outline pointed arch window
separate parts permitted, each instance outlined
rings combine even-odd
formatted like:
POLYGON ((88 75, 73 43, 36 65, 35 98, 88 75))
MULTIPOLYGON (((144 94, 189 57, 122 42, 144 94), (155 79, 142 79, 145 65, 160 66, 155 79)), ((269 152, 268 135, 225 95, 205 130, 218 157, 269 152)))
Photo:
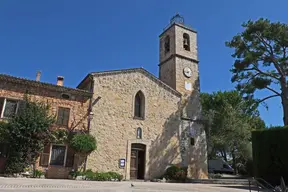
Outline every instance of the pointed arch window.
POLYGON ((137 139, 142 139, 142 130, 139 126, 137 129, 137 139))
POLYGON ((183 36, 183 47, 186 51, 190 51, 190 36, 186 33, 184 33, 183 36))
POLYGON ((169 35, 165 37, 164 45, 165 53, 168 53, 170 50, 170 39, 169 35))
POLYGON ((135 96, 134 107, 134 117, 139 118, 144 118, 145 114, 145 99, 144 94, 140 91, 139 90, 135 96))

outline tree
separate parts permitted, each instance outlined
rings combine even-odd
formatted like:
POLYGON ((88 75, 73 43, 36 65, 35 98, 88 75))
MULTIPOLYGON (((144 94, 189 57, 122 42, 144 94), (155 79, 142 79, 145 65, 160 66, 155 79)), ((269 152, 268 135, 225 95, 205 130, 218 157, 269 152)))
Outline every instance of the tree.
POLYGON ((284 125, 288 125, 288 85, 287 81, 288 69, 288 55, 287 51, 288 45, 288 25, 283 23, 277 22, 273 23, 266 19, 262 18, 254 22, 250 20, 242 25, 245 30, 233 37, 231 41, 225 43, 227 46, 234 49, 234 53, 232 56, 235 60, 234 65, 231 71, 233 73, 232 82, 236 82, 237 84, 236 88, 247 98, 253 98, 256 91, 259 90, 266 90, 272 94, 270 94, 263 98, 257 99, 257 104, 265 101, 268 99, 275 97, 280 97, 282 102, 283 114, 283 119, 284 125))
POLYGON ((251 154, 251 150, 248 149, 251 139, 251 131, 257 129, 265 129, 265 123, 260 119, 258 110, 253 103, 257 102, 252 99, 247 100, 243 100, 242 96, 236 91, 230 91, 220 92, 210 94, 206 93, 201 93, 201 101, 204 120, 204 125, 207 137, 208 153, 208 158, 214 158, 218 156, 218 154, 226 161, 228 161, 228 156, 232 156, 233 164, 234 168, 238 164, 245 164, 251 154))
POLYGON ((23 102, 21 100, 17 115, 12 118, 7 124, 9 148, 9 155, 7 161, 6 168, 6 172, 11 174, 20 172, 29 165, 34 164, 39 155, 43 148, 46 143, 50 142, 51 135, 52 133, 49 128, 54 122, 55 118, 49 114, 49 106, 45 104, 38 102, 31 101, 26 95, 23 102))

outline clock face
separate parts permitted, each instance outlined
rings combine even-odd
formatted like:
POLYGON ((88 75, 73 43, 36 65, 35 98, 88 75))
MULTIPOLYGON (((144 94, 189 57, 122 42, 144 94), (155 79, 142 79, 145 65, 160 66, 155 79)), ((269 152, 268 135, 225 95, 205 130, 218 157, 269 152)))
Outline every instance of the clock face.
POLYGON ((189 67, 185 67, 187 68, 184 68, 183 72, 186 77, 190 78, 192 75, 192 71, 189 67))

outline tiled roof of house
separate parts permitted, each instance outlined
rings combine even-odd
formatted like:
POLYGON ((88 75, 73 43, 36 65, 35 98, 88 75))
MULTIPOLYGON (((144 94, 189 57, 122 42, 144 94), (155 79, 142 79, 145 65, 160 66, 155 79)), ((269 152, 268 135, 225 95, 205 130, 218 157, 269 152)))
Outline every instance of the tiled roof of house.
POLYGON ((88 97, 92 97, 92 93, 87 91, 75 88, 66 87, 64 86, 59 86, 54 84, 31 80, 24 78, 16 77, 4 74, 0 74, 0 83, 5 82, 9 82, 27 86, 38 87, 61 92, 68 92, 72 94, 82 95, 88 97))

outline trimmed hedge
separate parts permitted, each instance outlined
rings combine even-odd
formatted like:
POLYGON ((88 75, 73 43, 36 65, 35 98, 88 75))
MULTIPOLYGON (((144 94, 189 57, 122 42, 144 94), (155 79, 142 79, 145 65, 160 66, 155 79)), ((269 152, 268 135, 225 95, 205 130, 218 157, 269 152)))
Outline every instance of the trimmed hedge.
POLYGON ((90 169, 89 169, 84 172, 80 172, 78 171, 74 172, 70 172, 70 175, 74 178, 76 178, 78 176, 84 176, 86 180, 95 181, 121 181, 123 178, 123 176, 118 173, 114 172, 94 172, 90 169))
POLYGON ((280 185, 280 178, 283 176, 285 183, 288 183, 288 155, 287 151, 288 145, 288 129, 281 127, 268 128, 270 129, 253 131, 252 134, 253 159, 254 173, 255 177, 262 178, 264 179, 273 185, 280 185))
POLYGON ((80 153, 84 153, 88 154, 95 150, 97 148, 96 141, 95 137, 89 134, 75 134, 70 141, 70 145, 76 152, 80 153))
POLYGON ((175 165, 170 166, 172 167, 167 168, 165 172, 164 177, 165 178, 169 180, 180 181, 184 181, 186 179, 187 175, 187 168, 185 168, 175 165))

